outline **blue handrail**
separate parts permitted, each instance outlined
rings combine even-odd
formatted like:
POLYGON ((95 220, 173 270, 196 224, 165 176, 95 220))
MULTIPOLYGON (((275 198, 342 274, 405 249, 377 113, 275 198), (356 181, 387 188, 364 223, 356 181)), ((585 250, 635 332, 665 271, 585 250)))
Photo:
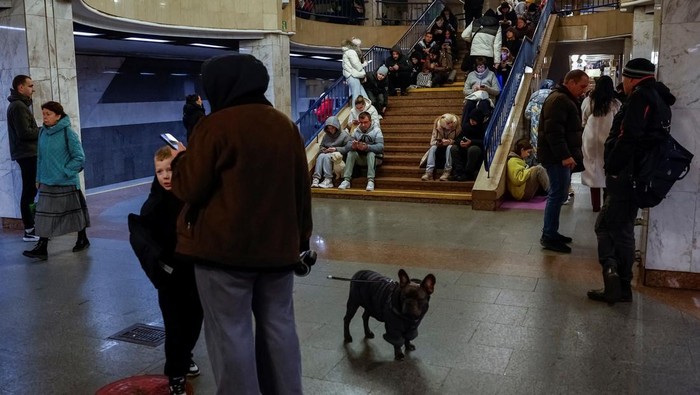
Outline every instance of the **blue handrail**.
POLYGON ((539 51, 546 27, 549 16, 553 9, 554 4, 554 0, 548 0, 542 11, 538 25, 532 39, 526 38, 523 42, 517 57, 515 61, 510 75, 504 87, 494 108, 493 115, 489 121, 484 140, 485 155, 484 166, 490 178, 490 168, 497 150, 501 142, 502 134, 505 129, 507 120, 514 105, 515 100, 526 66, 533 67, 537 55, 539 51))
MULTIPOLYGON (((349 90, 345 82, 345 78, 341 76, 322 94, 296 122, 296 123, 307 147, 319 134, 326 119, 332 115, 336 115, 345 106, 349 99, 349 90)), ((397 43, 405 54, 422 38, 424 33, 445 7, 444 0, 434 0, 411 26, 397 43)), ((366 72, 374 72, 380 67, 391 53, 391 49, 377 46, 372 46, 363 56, 363 60, 370 61, 366 72)))

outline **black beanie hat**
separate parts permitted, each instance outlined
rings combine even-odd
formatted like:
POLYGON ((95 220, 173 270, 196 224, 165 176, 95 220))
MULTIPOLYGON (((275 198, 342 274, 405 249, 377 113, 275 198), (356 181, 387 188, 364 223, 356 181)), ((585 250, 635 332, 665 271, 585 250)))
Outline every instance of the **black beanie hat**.
POLYGON ((655 70, 655 65, 647 59, 643 58, 636 58, 627 62, 623 69, 622 75, 629 78, 638 79, 650 76, 654 76, 655 70))

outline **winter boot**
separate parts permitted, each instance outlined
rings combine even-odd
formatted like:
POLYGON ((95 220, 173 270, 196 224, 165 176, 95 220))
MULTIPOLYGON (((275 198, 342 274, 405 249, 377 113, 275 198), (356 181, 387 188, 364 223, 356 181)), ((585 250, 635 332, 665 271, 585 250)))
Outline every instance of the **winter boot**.
POLYGON ((48 242, 48 238, 41 237, 35 246, 32 250, 25 250, 23 253, 24 256, 32 258, 37 258, 41 260, 47 260, 48 258, 47 250, 48 242))

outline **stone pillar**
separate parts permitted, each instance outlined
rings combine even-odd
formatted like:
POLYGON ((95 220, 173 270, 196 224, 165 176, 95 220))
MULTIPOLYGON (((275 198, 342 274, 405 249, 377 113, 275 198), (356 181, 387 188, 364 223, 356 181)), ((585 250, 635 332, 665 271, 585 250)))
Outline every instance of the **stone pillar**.
POLYGON ((290 42, 288 35, 276 34, 267 34, 263 39, 259 40, 241 42, 240 47, 240 52, 250 54, 256 57, 267 67, 270 78, 270 84, 265 95, 275 108, 283 112, 295 121, 296 119, 291 113, 290 62, 289 64, 290 42))
MULTIPOLYGON (((700 35, 700 2, 692 0, 657 0, 656 10, 660 23, 656 28, 659 32, 658 58, 658 79, 667 85, 678 101, 672 107, 673 114, 671 132, 678 141, 696 155, 688 176, 675 184, 669 195, 660 205, 650 210, 649 219, 645 279, 645 285, 700 289, 700 245, 696 242, 700 237, 700 132, 697 126, 700 122, 700 70, 697 66, 700 61, 700 46, 697 39, 700 35)), ((653 54, 651 60, 655 61, 653 54)))
POLYGON ((643 57, 641 58, 651 59, 651 55, 654 47, 654 13, 647 13, 647 7, 638 7, 634 9, 634 15, 632 36, 633 44, 631 57, 634 58, 643 57))
MULTIPOLYGON (((9 93, 13 77, 18 74, 27 74, 33 79, 36 90, 33 97, 33 109, 37 123, 41 123, 41 104, 47 101, 59 101, 71 119, 74 129, 80 135, 74 42, 72 24, 72 6, 70 1, 60 0, 13 0, 11 8, 0 11, 0 91, 3 104, 0 108, 0 217, 10 219, 20 218, 19 207, 19 197, 21 193, 21 177, 19 167, 10 160, 7 128, 6 111, 8 102, 4 99, 9 93)), ((3 223, 20 223, 12 220, 3 223)))

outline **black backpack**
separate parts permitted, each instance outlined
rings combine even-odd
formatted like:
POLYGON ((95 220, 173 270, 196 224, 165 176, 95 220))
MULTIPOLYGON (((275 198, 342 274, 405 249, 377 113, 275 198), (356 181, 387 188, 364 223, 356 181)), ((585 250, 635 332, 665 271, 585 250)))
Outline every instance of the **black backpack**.
POLYGON ((665 198, 675 182, 684 178, 690 169, 690 164, 694 155, 678 143, 670 134, 666 133, 656 141, 658 143, 647 149, 646 153, 640 160, 635 163, 635 169, 633 179, 633 199, 639 208, 655 207, 665 198))

